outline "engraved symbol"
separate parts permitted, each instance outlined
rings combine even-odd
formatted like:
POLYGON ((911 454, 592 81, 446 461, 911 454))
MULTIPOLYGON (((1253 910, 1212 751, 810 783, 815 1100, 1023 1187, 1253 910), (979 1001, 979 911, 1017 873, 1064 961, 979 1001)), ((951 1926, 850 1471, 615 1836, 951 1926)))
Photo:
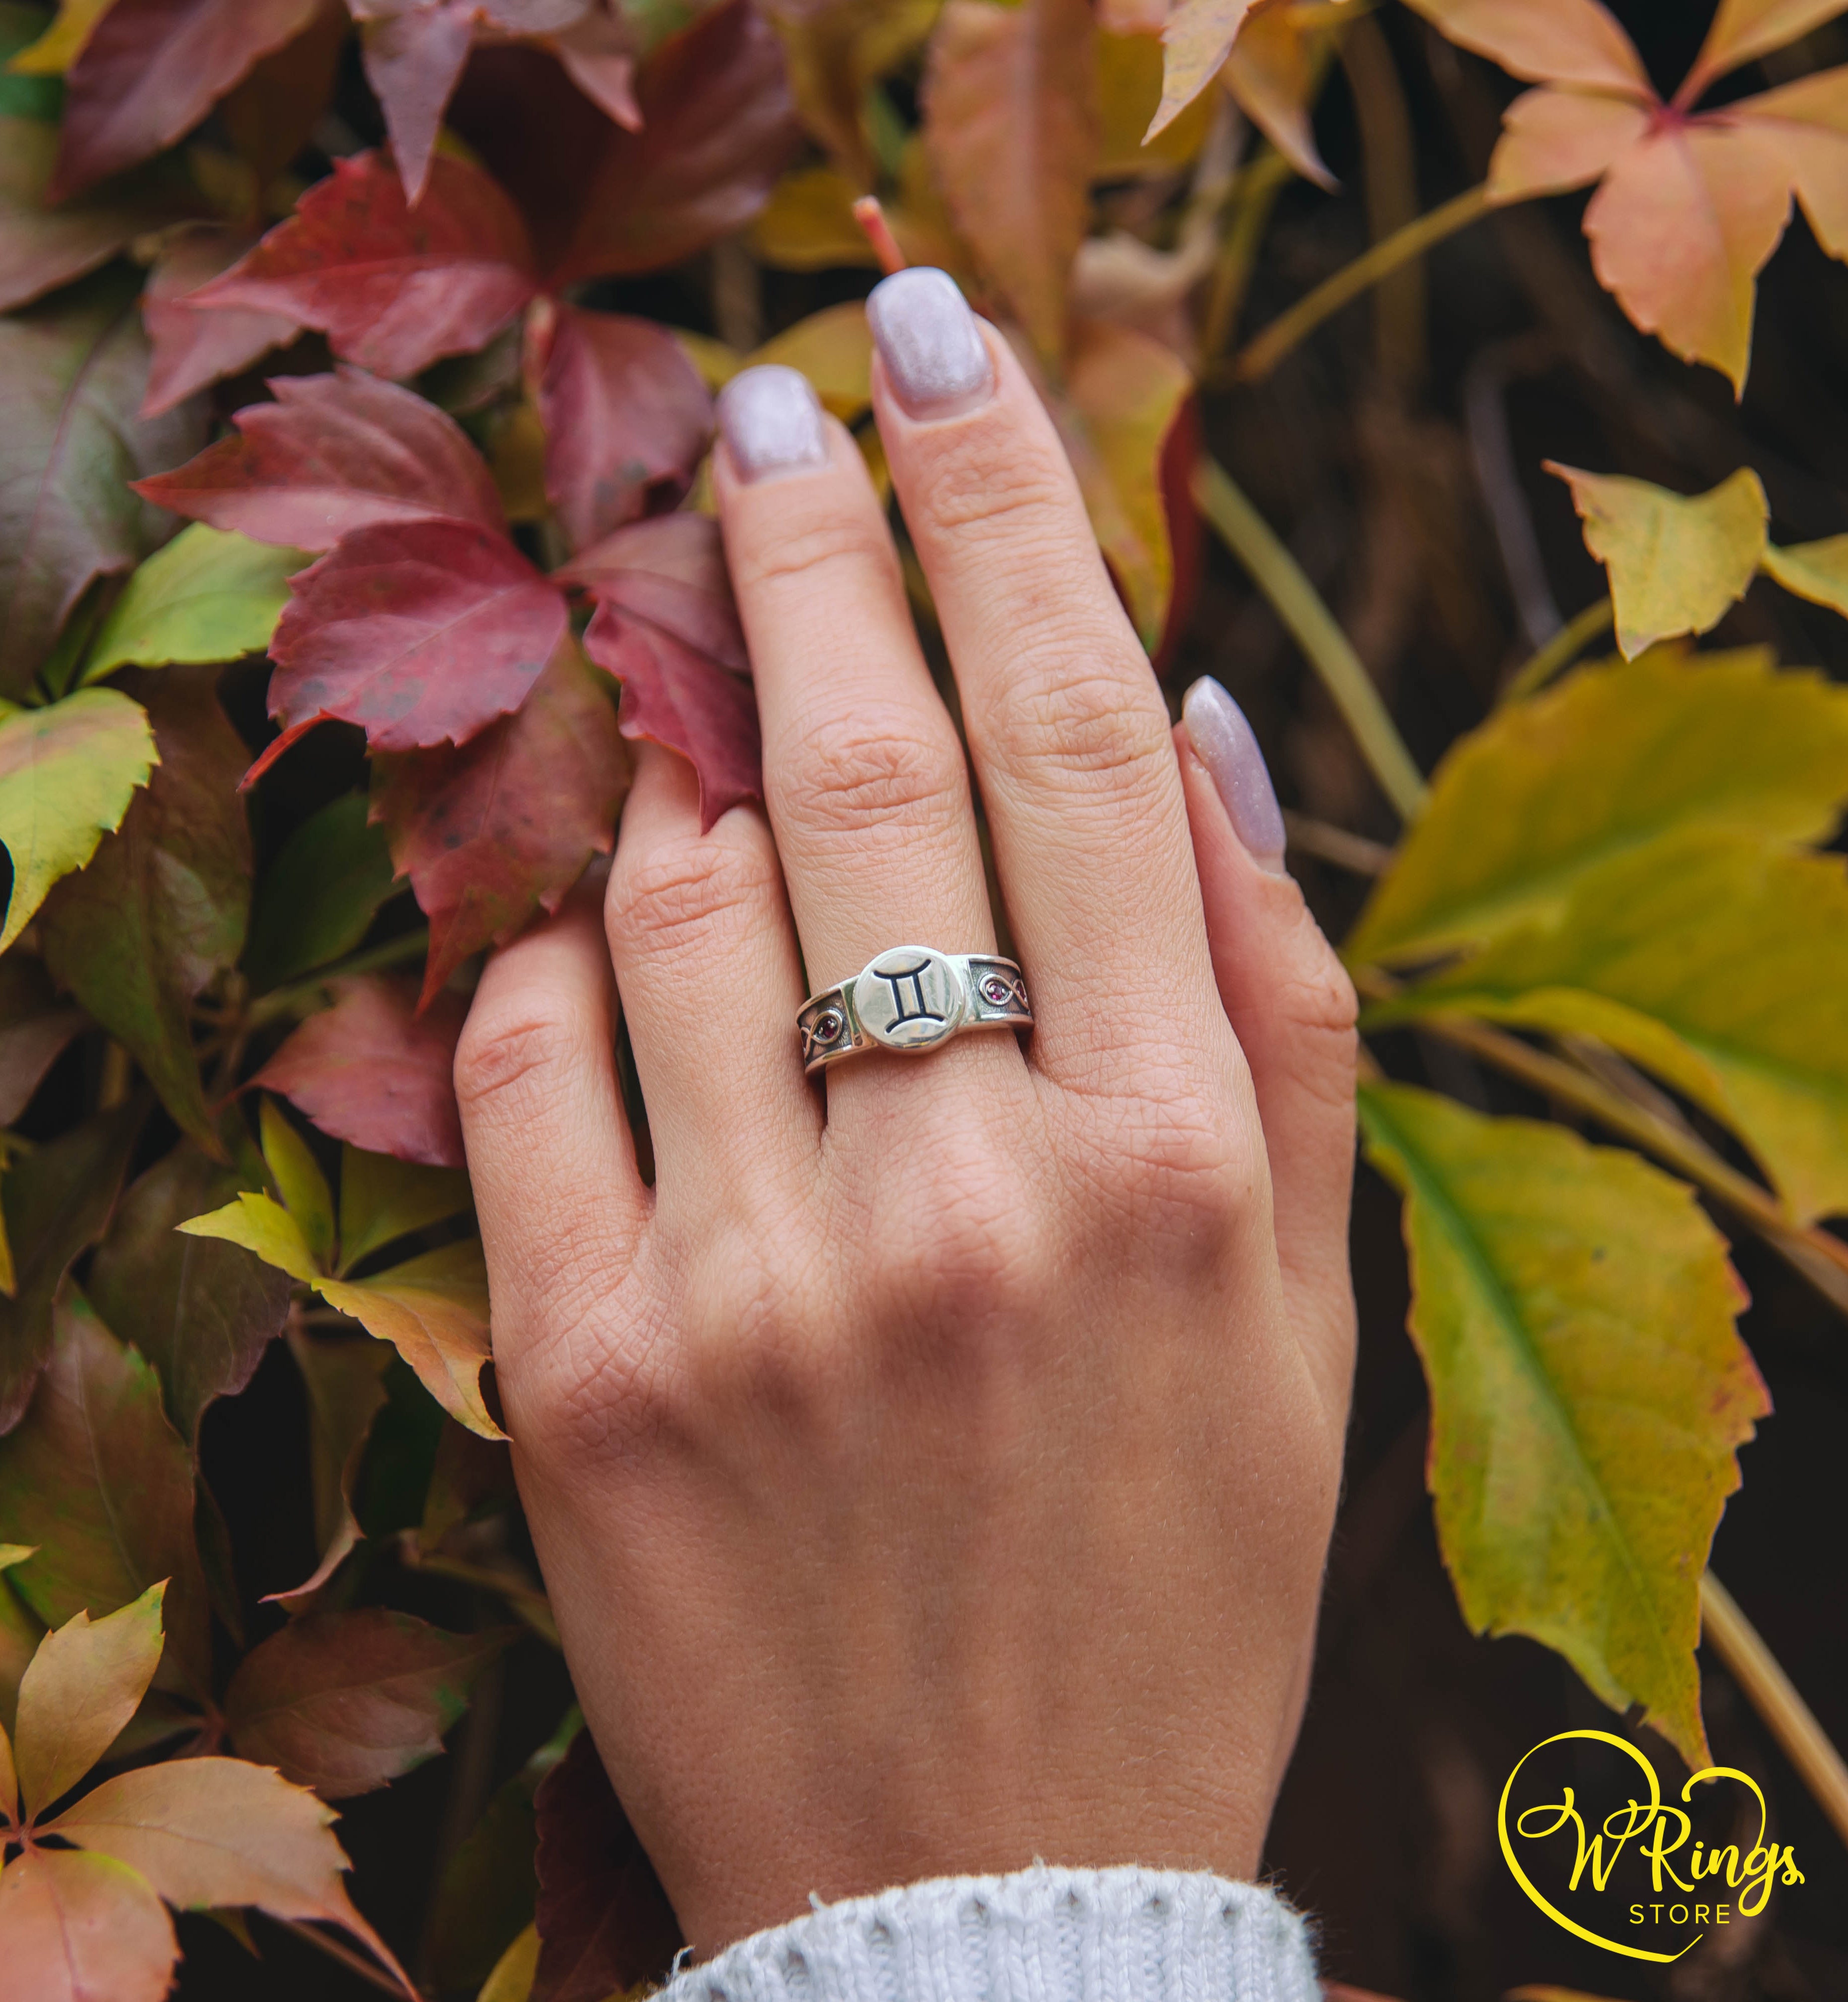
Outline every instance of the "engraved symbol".
POLYGON ((847 1026, 845 1014, 838 1008, 831 1006, 821 1010, 811 1020, 800 1024, 804 1041, 803 1059, 805 1064, 813 1061, 818 1054, 825 1054, 838 1044, 847 1026))
POLYGON ((997 973, 989 973, 980 982, 980 991, 983 998, 992 1006, 1003 1007, 1016 999, 1015 989, 1012 983, 997 973))
POLYGON ((886 983, 891 990, 894 1013, 892 1027, 897 1027, 908 1022, 919 1020, 943 1023, 946 1016, 927 1006, 921 978, 933 964, 929 958, 920 958, 913 964, 894 971, 875 968, 876 977, 886 983))

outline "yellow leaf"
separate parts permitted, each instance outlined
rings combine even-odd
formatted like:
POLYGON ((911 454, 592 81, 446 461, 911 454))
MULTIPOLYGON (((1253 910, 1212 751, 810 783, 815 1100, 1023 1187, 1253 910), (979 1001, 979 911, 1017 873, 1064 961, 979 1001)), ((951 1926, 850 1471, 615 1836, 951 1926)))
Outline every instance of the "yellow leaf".
POLYGON ((536 1924, 528 1924, 504 1951, 480 1990, 476 2002, 528 2002, 537 1970, 540 1946, 536 1924))
POLYGON ((17 1774, 26 1815, 35 1815, 78 1783, 104 1753, 134 1714, 159 1666, 163 1647, 162 1607, 166 1582, 162 1580, 127 1605, 93 1622, 85 1610, 44 1637, 20 1683, 15 1738, 17 1774))
POLYGON ((11 896, 0 935, 0 952, 12 943, 57 880, 88 863, 103 835, 118 828, 135 790, 145 784, 159 759, 146 712, 117 690, 92 688, 34 710, 0 710, 0 837, 12 860, 13 874, 11 896))
POLYGON ((1848 260, 1848 68, 1836 68, 1728 106, 1724 115, 1735 122, 1745 122, 1778 148, 1785 162, 1789 177, 1818 240, 1832 257, 1848 260))
POLYGON ((1145 137, 1145 143, 1153 139, 1208 87, 1226 61, 1252 6, 1253 0, 1182 0, 1163 27, 1163 83, 1161 99, 1145 137))
POLYGON ((1775 672, 1769 654, 1758 649, 1696 657, 1665 647, 1634 661, 1585 668, 1530 702, 1505 708, 1453 747, 1433 776, 1430 800, 1363 913, 1347 947, 1355 961, 1416 962, 1559 917, 1576 883, 1591 870, 1668 837, 1707 828, 1764 842, 1797 842, 1826 837, 1848 793, 1848 692, 1808 672, 1775 672))
POLYGON ((1794 40, 1848 8, 1848 0, 1721 0, 1690 74, 1699 86, 1686 91, 1683 101, 1691 101, 1706 85, 1745 63, 1794 40))
POLYGON ((1783 548, 1768 546, 1762 564, 1766 573, 1791 593, 1848 616, 1848 534, 1815 542, 1783 548))
POLYGON ((675 327, 668 329, 689 357, 709 389, 716 392, 745 364, 742 358, 725 344, 713 338, 682 328, 675 327))
POLYGON ((1735 1452, 1770 1405, 1733 1323, 1743 1298, 1721 1239, 1686 1187, 1624 1151, 1595 1147, 1550 1124, 1483 1117, 1433 1094, 1401 1086, 1368 1086, 1360 1109, 1369 1159, 1406 1197, 1404 1226, 1414 1289, 1408 1326, 1424 1363, 1432 1404, 1429 1471, 1441 1547, 1466 1621, 1476 1632, 1526 1634, 1563 1653, 1599 1698, 1620 1711, 1636 1701, 1692 1767, 1707 1763, 1694 1651, 1700 1633, 1699 1584, 1725 1497, 1738 1484, 1735 1452))
POLYGON ((183 1234, 218 1239, 239 1245, 299 1282, 312 1282, 317 1275, 314 1259, 301 1227, 287 1210, 266 1194, 244 1192, 221 1209, 190 1219, 176 1226, 183 1234))
POLYGON ((871 187, 877 166, 866 111, 869 86, 909 58, 927 39, 939 11, 940 0, 780 0, 766 8, 782 42, 790 85, 802 125, 825 148, 857 193, 871 187))
POLYGON ((855 301, 824 309, 797 323, 760 347, 740 366, 776 364, 795 368, 807 378, 825 408, 844 423, 852 424, 864 413, 871 402, 870 373, 873 345, 863 303, 855 301))
POLYGON ((1069 275, 1089 221, 1089 189, 1099 152, 1093 18, 1088 0, 1026 0, 1011 8, 987 0, 948 0, 932 40, 924 88, 924 134, 932 166, 957 230, 974 250, 987 277, 1049 367, 1057 368, 1065 348, 1069 275))
POLYGON ((1163 50, 1156 34, 1104 33, 1096 37, 1100 145, 1095 173, 1098 180, 1114 180, 1168 174, 1190 162, 1199 152, 1212 121, 1215 106, 1204 93, 1151 139, 1145 139, 1163 90, 1163 50))
POLYGON ((1388 1019, 1448 1009, 1536 1029, 1594 1035, 1635 1060, 1733 1129, 1753 1153, 1796 1220, 1848 1212, 1848 876, 1841 858, 1770 846, 1725 832, 1700 831, 1620 857, 1583 876, 1555 923, 1524 929, 1397 998, 1380 1013, 1388 1019))
POLYGON ((504 413, 494 427, 489 454, 493 478, 508 520, 516 522, 539 521, 547 518, 552 505, 546 490, 544 474, 547 441, 542 420, 531 400, 524 397, 504 413))
POLYGON ((1191 375, 1171 350, 1148 336, 1100 320, 1075 323, 1066 382, 1077 424, 1065 413, 1063 427, 1096 534, 1128 602, 1131 616, 1145 646, 1154 651, 1165 629, 1173 588, 1174 554, 1162 479, 1163 462, 1175 423, 1193 388, 1191 375))
POLYGON ((1621 476, 1599 476, 1547 461, 1546 469, 1569 483, 1589 551, 1608 567, 1615 608, 1619 649, 1629 658, 1665 638, 1708 631, 1745 591, 1766 553, 1768 508, 1762 483, 1751 468, 1742 468, 1706 494, 1686 498, 1644 481, 1621 476))
POLYGON ((63 75, 74 63, 113 0, 61 0, 58 16, 41 37, 12 58, 6 67, 13 73, 30 75, 63 75))
POLYGON ((1609 92, 1648 103, 1656 96, 1644 64, 1626 32, 1597 0, 1407 0, 1407 3, 1457 45, 1489 58, 1522 79, 1609 92))
POLYGON ((1776 248, 1790 216, 1790 176, 1782 148, 1749 120, 1693 121, 1658 124, 1616 159, 1586 211, 1584 222, 1597 277, 1641 330, 1656 334, 1678 357, 1717 368, 1742 395, 1749 359, 1756 276, 1776 248))
POLYGON ((1628 99, 1540 88, 1523 93, 1504 113, 1502 134, 1492 157, 1487 185, 1491 202, 1505 204, 1578 188, 1601 177, 1620 155, 1641 139, 1648 127, 1650 113, 1645 107, 1628 99))
POLYGON ((815 165, 785 173, 750 227, 752 247, 762 261, 776 268, 800 271, 849 267, 878 267, 879 259, 853 215, 852 205, 858 192, 853 182, 834 167, 815 165))
POLYGON ((323 1268, 333 1264, 335 1239, 333 1198, 326 1179, 308 1144, 273 1099, 265 1095, 260 1109, 260 1135, 263 1155, 284 1207, 297 1225, 316 1266, 323 1268))
POLYGON ((483 1402, 479 1381, 481 1369, 490 1358, 486 1276, 479 1243, 472 1241, 444 1247, 363 1282, 316 1279, 316 1289, 333 1307, 358 1320, 377 1338, 390 1341, 432 1395, 459 1422, 485 1438, 504 1437, 483 1402))
POLYGON ((1272 0, 1252 13, 1234 44, 1220 75, 1235 101, 1299 174, 1332 192, 1338 184, 1316 150, 1309 113, 1326 70, 1330 42, 1326 27, 1304 24, 1292 0, 1272 0))

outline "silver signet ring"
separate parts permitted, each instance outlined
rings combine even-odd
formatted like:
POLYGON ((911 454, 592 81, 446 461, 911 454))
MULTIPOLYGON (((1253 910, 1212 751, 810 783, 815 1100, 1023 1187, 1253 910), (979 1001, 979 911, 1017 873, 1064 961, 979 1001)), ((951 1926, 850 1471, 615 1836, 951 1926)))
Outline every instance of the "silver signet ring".
POLYGON ((902 944, 880 953, 854 978, 810 999, 799 1012, 797 1023, 805 1068, 811 1074, 839 1060, 880 1048, 915 1055, 935 1048, 968 1029, 1032 1026, 1023 975, 1015 962, 992 955, 951 954, 922 946, 902 944))

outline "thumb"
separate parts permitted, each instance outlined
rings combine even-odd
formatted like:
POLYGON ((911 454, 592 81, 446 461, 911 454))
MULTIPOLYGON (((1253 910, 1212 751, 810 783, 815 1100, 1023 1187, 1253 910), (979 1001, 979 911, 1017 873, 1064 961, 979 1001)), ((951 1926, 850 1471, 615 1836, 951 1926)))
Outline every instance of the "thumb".
POLYGON ((1270 1164, 1279 1261, 1302 1334, 1332 1406, 1344 1411, 1353 1360, 1354 1310, 1347 1241, 1355 1149, 1355 994, 1350 979, 1284 867, 1285 827, 1262 754, 1242 710, 1217 682, 1203 678, 1189 689, 1175 734, 1219 998, 1249 1062, 1270 1164))

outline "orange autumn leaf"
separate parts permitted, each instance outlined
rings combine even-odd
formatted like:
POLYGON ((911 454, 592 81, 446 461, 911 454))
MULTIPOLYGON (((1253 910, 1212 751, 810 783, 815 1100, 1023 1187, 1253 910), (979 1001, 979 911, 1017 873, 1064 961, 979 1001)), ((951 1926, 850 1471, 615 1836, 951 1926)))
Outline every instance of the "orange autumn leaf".
POLYGON ((1338 185, 1317 150, 1310 118, 1311 103, 1323 75, 1329 33, 1325 24, 1306 17, 1295 0, 1259 0, 1233 44, 1220 74, 1222 82, 1239 106, 1299 173, 1331 192, 1338 185))
POLYGON ((1145 144, 1163 129, 1211 82, 1225 62, 1252 7, 1253 0, 1181 0, 1163 26, 1164 71, 1162 99, 1145 137, 1145 144))
POLYGON ((1848 68, 1838 68, 1706 112, 1693 108, 1717 78, 1843 11, 1848 0, 1722 0, 1699 58, 1671 101, 1658 97, 1628 36, 1596 0, 1407 0, 1449 38, 1537 85, 1509 106, 1487 183, 1491 201, 1501 204, 1598 183, 1583 221, 1597 276, 1634 323, 1682 358, 1718 368, 1742 394, 1749 363, 1756 277, 1781 240, 1795 196, 1829 254, 1848 259, 1848 68))

